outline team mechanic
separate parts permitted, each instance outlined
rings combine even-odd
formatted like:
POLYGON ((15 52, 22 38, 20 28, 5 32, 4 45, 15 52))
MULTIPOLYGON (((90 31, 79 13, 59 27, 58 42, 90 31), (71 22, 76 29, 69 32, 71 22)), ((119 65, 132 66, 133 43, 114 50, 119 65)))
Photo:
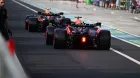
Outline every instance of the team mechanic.
POLYGON ((5 40, 8 41, 9 39, 9 35, 13 36, 12 35, 12 33, 8 26, 8 19, 7 21, 8 16, 7 15, 7 11, 5 7, 4 9, 5 0, 0 0, 0 31, 5 40))

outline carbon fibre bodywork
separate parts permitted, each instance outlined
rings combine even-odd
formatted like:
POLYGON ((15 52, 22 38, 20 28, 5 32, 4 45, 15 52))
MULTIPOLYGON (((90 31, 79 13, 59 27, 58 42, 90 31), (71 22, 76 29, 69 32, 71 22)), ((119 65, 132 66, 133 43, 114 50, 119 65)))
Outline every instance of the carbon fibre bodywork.
POLYGON ((31 15, 27 15, 25 19, 25 29, 29 31, 29 32, 38 31, 45 32, 46 31, 46 27, 51 23, 54 24, 57 17, 61 15, 63 13, 57 13, 53 14, 55 13, 47 14, 40 12, 38 12, 38 14, 31 15))
POLYGON ((101 29, 101 23, 98 23, 94 24, 90 24, 92 25, 86 24, 81 26, 73 25, 69 25, 62 28, 61 27, 57 28, 55 28, 53 32, 53 36, 51 36, 51 39, 53 39, 53 43, 52 41, 51 45, 52 43, 55 49, 66 48, 88 48, 90 47, 99 49, 108 50, 110 48, 111 40, 111 35, 110 31, 101 29))

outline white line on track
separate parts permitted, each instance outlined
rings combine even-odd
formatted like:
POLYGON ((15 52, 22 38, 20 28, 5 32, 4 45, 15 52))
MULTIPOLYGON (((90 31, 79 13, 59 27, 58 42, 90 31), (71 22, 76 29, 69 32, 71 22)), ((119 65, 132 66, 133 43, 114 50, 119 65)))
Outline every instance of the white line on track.
POLYGON ((137 60, 123 53, 112 48, 109 49, 116 53, 126 58, 139 65, 140 65, 140 62, 137 60))
MULTIPOLYGON (((140 65, 140 61, 137 60, 123 53, 112 48, 109 49, 116 53, 124 57, 137 64, 140 65)), ((14 0, 11 0, 18 4, 32 11, 36 13, 37 11, 21 3, 14 0)))
POLYGON ((21 3, 14 0, 11 0, 14 2, 30 10, 36 13, 39 12, 35 10, 21 3))

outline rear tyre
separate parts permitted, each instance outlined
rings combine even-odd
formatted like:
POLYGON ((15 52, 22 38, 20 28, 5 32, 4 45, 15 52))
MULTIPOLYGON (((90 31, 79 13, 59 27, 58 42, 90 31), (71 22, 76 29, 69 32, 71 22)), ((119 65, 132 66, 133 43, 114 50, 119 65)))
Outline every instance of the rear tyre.
POLYGON ((29 18, 28 21, 28 31, 30 32, 34 32, 38 31, 38 21, 37 23, 38 19, 36 18, 29 18))
POLYGON ((28 23, 26 21, 25 26, 25 30, 28 30, 28 23))
POLYGON ((25 30, 28 30, 28 20, 26 18, 25 25, 25 30))
POLYGON ((67 47, 66 40, 67 42, 66 38, 67 40, 66 35, 67 34, 65 30, 61 29, 55 29, 54 33, 53 46, 55 49, 65 49, 67 47))
POLYGON ((25 21, 25 30, 28 30, 28 21, 30 16, 26 16, 25 21))
POLYGON ((97 36, 97 49, 102 50, 109 50, 111 45, 111 35, 110 31, 105 30, 101 30, 97 36))
POLYGON ((29 32, 33 32, 37 31, 37 27, 36 29, 33 25, 29 24, 28 26, 28 30, 29 32))
POLYGON ((53 40, 54 32, 55 27, 51 26, 47 26, 46 31, 46 44, 48 45, 52 45, 53 44, 53 40))

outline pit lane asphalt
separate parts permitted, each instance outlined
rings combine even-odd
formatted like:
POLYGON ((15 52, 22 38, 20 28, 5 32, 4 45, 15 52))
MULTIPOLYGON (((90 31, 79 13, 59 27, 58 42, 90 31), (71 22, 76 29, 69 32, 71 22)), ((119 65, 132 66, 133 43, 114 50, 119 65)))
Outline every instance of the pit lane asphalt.
MULTIPOLYGON (((51 46, 46 46, 45 43, 45 38, 43 33, 29 33, 28 31, 24 30, 24 24, 25 16, 28 14, 35 14, 35 13, 15 3, 10 0, 7 0, 6 5, 8 12, 9 23, 13 32, 13 37, 11 38, 15 39, 16 45, 16 53, 20 61, 28 75, 32 78, 82 78, 139 78, 140 76, 140 66, 125 58, 111 51, 107 51, 87 50, 56 50, 51 46)), ((140 61, 140 49, 136 47, 116 39, 112 38, 112 47, 117 50, 122 52, 140 61)), ((28 5, 30 7, 31 7, 36 10, 41 11, 43 11, 39 9, 28 5)))

